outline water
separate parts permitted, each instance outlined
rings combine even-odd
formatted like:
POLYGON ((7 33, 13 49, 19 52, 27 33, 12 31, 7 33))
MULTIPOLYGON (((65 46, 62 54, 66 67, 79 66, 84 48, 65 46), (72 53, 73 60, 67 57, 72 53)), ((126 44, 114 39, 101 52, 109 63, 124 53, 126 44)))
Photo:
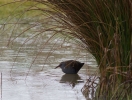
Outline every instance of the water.
POLYGON ((86 65, 95 66, 96 66, 96 63, 92 56, 84 50, 82 49, 76 49, 79 47, 74 43, 72 44, 68 42, 64 41, 64 39, 55 39, 51 41, 49 41, 46 45, 45 42, 51 37, 46 35, 44 36, 31 39, 22 46, 24 40, 25 40, 29 37, 25 36, 22 36, 16 39, 11 47, 6 47, 8 40, 8 36, 2 36, 1 34, 0 41, 0 71, 2 74, 2 94, 1 92, 2 99, 0 100, 86 100, 81 91, 81 90, 85 83, 88 76, 89 75, 94 72, 94 68, 87 69, 90 68, 86 65), (53 69, 62 61, 68 60, 70 59, 74 59, 78 60, 87 64, 81 69, 77 75, 65 75, 59 68, 57 69, 53 69), (54 42, 57 41, 56 43, 54 42))

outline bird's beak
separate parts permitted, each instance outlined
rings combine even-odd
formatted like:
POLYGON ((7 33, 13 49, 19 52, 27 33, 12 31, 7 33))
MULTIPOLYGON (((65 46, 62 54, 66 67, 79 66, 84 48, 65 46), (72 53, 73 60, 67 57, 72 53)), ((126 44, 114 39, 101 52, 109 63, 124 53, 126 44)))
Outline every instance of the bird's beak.
POLYGON ((56 68, 55 66, 55 69, 59 67, 61 66, 57 66, 56 68))

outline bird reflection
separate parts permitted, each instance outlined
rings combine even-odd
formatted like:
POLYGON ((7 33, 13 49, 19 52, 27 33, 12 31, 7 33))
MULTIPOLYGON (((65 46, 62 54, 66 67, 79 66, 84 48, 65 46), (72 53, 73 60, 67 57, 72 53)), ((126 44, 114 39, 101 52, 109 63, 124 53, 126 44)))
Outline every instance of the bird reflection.
POLYGON ((72 87, 73 89, 77 83, 82 82, 83 82, 81 78, 78 74, 64 74, 61 78, 60 83, 69 83, 72 87))

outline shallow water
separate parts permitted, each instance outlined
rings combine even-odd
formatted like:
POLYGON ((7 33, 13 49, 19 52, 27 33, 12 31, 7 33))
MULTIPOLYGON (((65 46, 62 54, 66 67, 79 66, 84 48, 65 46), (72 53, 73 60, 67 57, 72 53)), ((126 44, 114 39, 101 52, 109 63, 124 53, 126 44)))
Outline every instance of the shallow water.
MULTIPOLYGON (((42 50, 38 46, 38 42, 33 44, 32 40, 22 47, 20 46, 23 43, 21 42, 27 38, 25 37, 21 37, 17 38, 12 47, 6 47, 7 42, 8 38, 4 36, 1 36, 0 39, 0 71, 2 74, 2 79, 1 91, 2 89, 1 95, 2 99, 0 100, 86 100, 86 99, 81 92, 81 90, 85 83, 88 76, 89 75, 94 72, 94 68, 87 69, 89 68, 87 65, 96 67, 96 63, 92 56, 84 50, 79 51, 75 48, 78 46, 68 43, 63 43, 63 46, 67 47, 66 48, 56 49, 57 48, 50 50, 53 46, 53 40, 47 44, 45 46, 42 50), (62 72, 61 69, 53 69, 62 61, 68 60, 69 59, 76 59, 87 64, 81 69, 77 75, 67 75, 62 72)), ((58 48, 61 43, 59 42, 56 47, 58 48)), ((47 40, 42 39, 45 41, 47 40)))

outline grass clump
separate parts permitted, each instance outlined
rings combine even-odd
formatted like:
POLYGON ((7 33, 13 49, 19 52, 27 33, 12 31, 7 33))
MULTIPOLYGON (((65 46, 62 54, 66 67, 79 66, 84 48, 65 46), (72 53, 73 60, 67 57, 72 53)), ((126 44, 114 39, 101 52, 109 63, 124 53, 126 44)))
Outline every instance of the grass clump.
MULTIPOLYGON (((132 92, 130 88, 131 88, 131 83, 132 68, 131 64, 132 62, 131 58, 131 54, 132 28, 132 15, 131 11, 132 5, 132 1, 130 0, 75 0, 48 0, 53 6, 54 4, 54 10, 56 7, 58 14, 58 18, 60 18, 65 26, 64 28, 66 28, 70 30, 70 35, 71 35, 81 40, 85 46, 85 50, 86 48, 95 58, 98 64, 98 65, 100 72, 100 82, 98 88, 96 92, 97 93, 96 97, 100 98, 102 95, 104 99, 108 100, 113 97, 114 94, 116 94, 116 98, 119 100, 122 98, 127 98, 131 99, 132 92), (119 91, 117 92, 117 87, 119 87, 122 83, 123 85, 124 83, 123 88, 118 89, 119 91), (125 87, 129 86, 128 91, 124 92, 125 87), (123 93, 123 95, 120 94, 123 93)), ((46 1, 40 1, 42 3, 46 1)))
MULTIPOLYGON (((94 97, 98 100, 98 99, 103 100, 119 100, 124 99, 122 100, 132 99, 131 94, 132 96, 132 76, 132 40, 132 1, 130 0, 46 0, 28 0, 29 2, 33 2, 36 4, 34 5, 29 7, 27 11, 39 11, 44 13, 41 15, 46 14, 50 16, 48 17, 54 21, 49 23, 48 20, 47 23, 52 25, 51 26, 53 27, 45 30, 51 30, 55 32, 56 33, 61 33, 64 35, 68 36, 75 37, 80 41, 82 42, 82 46, 93 55, 97 62, 99 69, 100 73, 99 82, 97 89, 94 94, 94 97), (38 5, 43 5, 50 8, 51 9, 45 9, 47 8, 40 6, 36 6, 38 5)), ((41 18, 41 21, 37 21, 40 23, 43 23, 41 18)))

